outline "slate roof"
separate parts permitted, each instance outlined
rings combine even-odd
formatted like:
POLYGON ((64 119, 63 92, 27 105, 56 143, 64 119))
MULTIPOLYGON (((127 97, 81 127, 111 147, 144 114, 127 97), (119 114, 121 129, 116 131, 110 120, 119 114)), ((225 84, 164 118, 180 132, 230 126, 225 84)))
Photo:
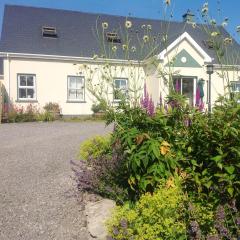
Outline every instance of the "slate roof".
POLYGON ((0 58, 0 75, 3 75, 3 58, 0 58))
MULTIPOLYGON (((108 30, 119 29, 119 27, 124 28, 126 17, 101 14, 95 14, 72 11, 20 6, 10 5, 6 5, 4 15, 0 46, 0 52, 6 52, 53 55, 65 56, 90 57, 99 53, 99 44, 94 35, 97 18, 101 28, 101 22, 108 22, 109 25, 108 30), (58 34, 58 38, 54 39, 46 38, 42 37, 41 26, 51 26, 56 27, 58 34)), ((159 38, 165 34, 167 28, 169 44, 184 32, 188 32, 192 37, 212 58, 216 59, 214 51, 206 47, 203 41, 208 39, 207 35, 202 29, 202 25, 198 25, 195 29, 189 24, 182 22, 167 22, 160 20, 154 20, 128 17, 128 19, 134 24, 129 33, 132 39, 131 44, 138 47, 138 36, 141 40, 145 33, 142 26, 150 24, 152 28, 151 34, 159 38)), ((235 61, 240 52, 240 45, 233 39, 233 44, 229 48, 228 53, 236 56, 231 58, 235 61)), ((113 58, 124 59, 123 51, 118 50, 116 54, 113 58)), ((220 27, 220 30, 225 37, 230 37, 224 28, 220 27)), ((138 51, 130 56, 133 59, 138 59, 138 51)), ((159 46, 158 53, 164 46, 159 46)), ((115 44, 121 49, 122 45, 115 44)))

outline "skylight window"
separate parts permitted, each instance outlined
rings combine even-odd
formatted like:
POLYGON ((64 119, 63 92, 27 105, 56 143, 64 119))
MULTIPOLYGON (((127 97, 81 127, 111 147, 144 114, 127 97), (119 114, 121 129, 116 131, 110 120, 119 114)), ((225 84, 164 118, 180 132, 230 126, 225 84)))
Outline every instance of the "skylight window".
POLYGON ((58 37, 56 28, 54 27, 42 27, 42 36, 45 37, 56 38, 58 37))
POLYGON ((106 38, 108 42, 117 43, 121 43, 121 39, 117 33, 115 32, 107 32, 106 34, 106 38))

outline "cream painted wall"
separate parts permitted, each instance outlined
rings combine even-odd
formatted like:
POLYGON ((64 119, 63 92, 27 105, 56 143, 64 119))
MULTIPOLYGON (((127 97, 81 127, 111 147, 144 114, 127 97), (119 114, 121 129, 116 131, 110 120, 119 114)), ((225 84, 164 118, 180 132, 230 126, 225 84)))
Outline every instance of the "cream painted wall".
MULTIPOLYGON (((47 60, 13 58, 9 60, 5 58, 4 63, 4 84, 12 103, 26 107, 30 102, 19 102, 17 98, 17 74, 36 74, 36 86, 37 102, 32 104, 39 106, 40 110, 47 102, 55 102, 59 104, 62 110, 62 115, 85 115, 92 114, 91 107, 95 100, 95 99, 86 89, 85 94, 85 102, 77 103, 72 103, 67 101, 67 76, 72 75, 83 75, 87 80, 89 74, 82 70, 82 64, 75 65, 71 62, 67 61, 47 60)), ((145 76, 142 67, 135 67, 115 65, 111 67, 110 71, 113 75, 113 77, 120 78, 129 78, 129 86, 132 90, 134 83, 133 79, 137 79, 137 85, 140 86, 142 92, 145 76)), ((101 74, 99 73, 94 75, 93 82, 97 83, 101 74)), ((109 99, 113 100, 112 89, 109 89, 109 99)), ((98 65, 88 65, 93 70, 100 67, 98 65)))
MULTIPOLYGON (((160 91, 164 99, 168 94, 168 88, 166 83, 160 73, 167 73, 171 72, 174 75, 190 76, 195 78, 196 80, 201 78, 205 80, 204 89, 204 95, 205 93, 204 99, 205 107, 207 107, 207 85, 209 77, 207 73, 206 74, 206 69, 203 58, 187 40, 183 40, 180 44, 166 55, 163 62, 158 62, 156 67, 155 68, 155 72, 153 69, 151 75, 147 76, 148 80, 147 81, 153 97, 155 104, 159 103, 160 91), (175 67, 170 69, 166 65, 170 61, 180 52, 183 50, 184 49, 203 67, 199 68, 179 67, 175 67)), ((212 90, 211 92, 212 98, 212 104, 217 100, 219 95, 224 95, 224 89, 228 84, 228 80, 227 82, 226 77, 224 81, 220 76, 222 72, 218 69, 214 69, 216 70, 212 76, 211 86, 212 90)), ((225 70, 223 74, 228 75, 229 81, 238 81, 239 73, 235 71, 225 70)), ((156 60, 154 64, 156 65, 156 60)))

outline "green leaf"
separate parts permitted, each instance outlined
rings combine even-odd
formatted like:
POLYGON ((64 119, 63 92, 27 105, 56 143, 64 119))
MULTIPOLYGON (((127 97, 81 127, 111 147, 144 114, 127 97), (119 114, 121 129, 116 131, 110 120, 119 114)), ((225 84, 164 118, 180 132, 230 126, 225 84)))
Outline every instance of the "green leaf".
POLYGON ((233 166, 228 166, 226 167, 223 168, 230 174, 233 174, 235 170, 235 167, 233 166))
POLYGON ((234 192, 234 188, 231 187, 230 186, 227 190, 231 197, 233 197, 234 192))

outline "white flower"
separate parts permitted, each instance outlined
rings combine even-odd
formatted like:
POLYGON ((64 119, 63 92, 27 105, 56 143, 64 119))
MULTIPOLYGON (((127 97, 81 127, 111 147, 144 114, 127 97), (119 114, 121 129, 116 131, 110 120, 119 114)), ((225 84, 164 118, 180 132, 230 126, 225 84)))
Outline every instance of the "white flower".
POLYGON ((108 23, 107 22, 103 22, 102 24, 102 28, 105 29, 109 28, 108 27, 108 23))
POLYGON ((147 26, 144 24, 140 27, 143 29, 147 26))
POLYGON ((193 21, 192 26, 195 30, 196 26, 196 23, 194 22, 193 21))
POLYGON ((125 27, 128 29, 132 27, 132 22, 128 20, 125 22, 125 27))
POLYGON ((136 52, 136 47, 134 46, 132 46, 131 50, 132 52, 136 52))
POLYGON ((149 41, 149 36, 148 35, 144 35, 143 38, 143 40, 145 43, 149 41))
POLYGON ((127 45, 125 43, 124 45, 123 43, 122 48, 124 51, 128 49, 127 45))
POLYGON ((224 42, 225 45, 230 44, 232 44, 232 38, 225 38, 223 42, 224 42))
POLYGON ((204 3, 203 7, 201 11, 202 11, 202 14, 207 14, 208 12, 208 3, 204 3))
POLYGON ((168 6, 169 4, 170 6, 171 0, 165 0, 165 2, 168 6))
POLYGON ((240 32, 240 25, 236 27, 237 32, 240 32))
POLYGON ((210 22, 212 25, 216 25, 216 20, 215 19, 211 19, 210 22))
POLYGON ((150 30, 152 30, 152 26, 149 24, 148 26, 147 24, 147 29, 150 30))
POLYGON ((117 46, 113 46, 112 49, 113 52, 116 52, 117 50, 117 46))
POLYGON ((223 26, 221 27, 226 27, 228 23, 225 21, 223 21, 221 25, 223 26))

